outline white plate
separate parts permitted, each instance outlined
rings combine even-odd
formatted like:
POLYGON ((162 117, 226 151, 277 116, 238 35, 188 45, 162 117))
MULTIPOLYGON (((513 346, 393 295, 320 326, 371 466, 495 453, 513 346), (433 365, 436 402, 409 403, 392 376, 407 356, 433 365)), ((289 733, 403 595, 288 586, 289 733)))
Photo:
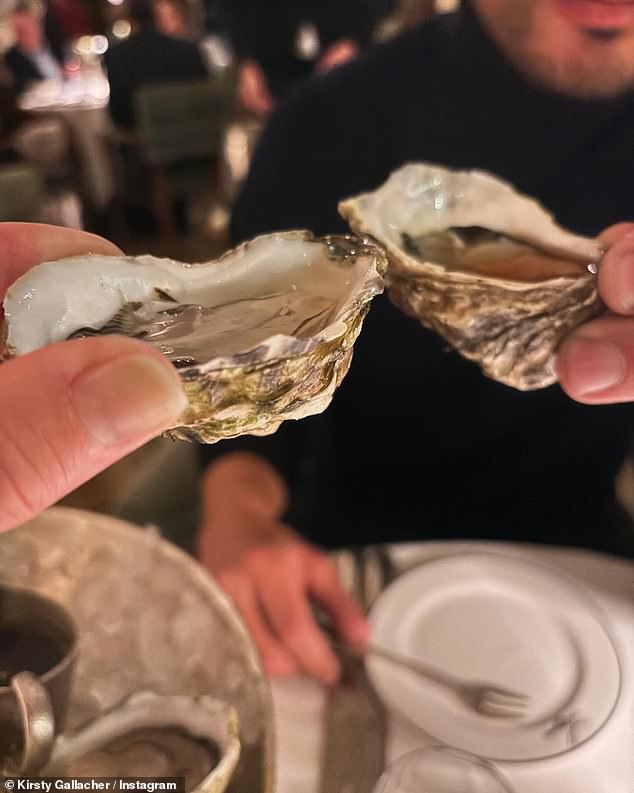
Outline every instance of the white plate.
POLYGON ((520 720, 495 719, 474 713, 449 690, 373 655, 367 659, 368 671, 378 693, 389 708, 401 714, 431 736, 454 747, 496 760, 525 761, 561 754, 587 741, 609 718, 619 697, 621 675, 618 655, 596 606, 580 587, 545 568, 502 555, 474 553, 448 556, 422 564, 396 580, 379 598, 370 614, 375 644, 417 658, 466 680, 488 681, 529 695, 531 704, 520 720))

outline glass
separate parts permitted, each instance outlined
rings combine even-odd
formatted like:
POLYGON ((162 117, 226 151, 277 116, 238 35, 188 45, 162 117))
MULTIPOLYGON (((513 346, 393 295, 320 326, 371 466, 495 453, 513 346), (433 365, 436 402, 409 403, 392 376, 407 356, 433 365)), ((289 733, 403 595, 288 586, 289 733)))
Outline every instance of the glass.
POLYGON ((435 746, 415 750, 403 755, 389 765, 374 789, 374 793, 515 793, 490 761, 447 747, 435 746))

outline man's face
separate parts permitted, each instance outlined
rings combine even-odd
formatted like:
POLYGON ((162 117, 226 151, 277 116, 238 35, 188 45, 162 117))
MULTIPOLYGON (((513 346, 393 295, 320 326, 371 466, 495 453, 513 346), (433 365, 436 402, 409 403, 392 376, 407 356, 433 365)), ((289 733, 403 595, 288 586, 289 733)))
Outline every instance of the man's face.
POLYGON ((472 0, 474 7, 486 28, 511 61, 530 79, 559 92, 578 97, 606 97, 615 96, 634 88, 634 0, 472 0))

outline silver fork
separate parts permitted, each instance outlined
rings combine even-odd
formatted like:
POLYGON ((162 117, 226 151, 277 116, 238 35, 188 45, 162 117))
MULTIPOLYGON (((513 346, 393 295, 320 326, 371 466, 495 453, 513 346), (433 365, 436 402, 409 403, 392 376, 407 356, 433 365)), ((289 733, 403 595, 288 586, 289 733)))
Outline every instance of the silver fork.
POLYGON ((358 651, 364 655, 373 655, 381 658, 450 689, 469 707, 482 715, 499 718, 519 718, 523 716, 530 701, 528 696, 487 682, 465 681, 418 660, 375 645, 370 644, 358 651))
MULTIPOLYGON (((374 655, 445 687, 453 692, 471 709, 485 716, 510 719, 521 718, 525 713, 530 701, 529 697, 520 692, 513 691, 487 682, 477 681, 466 681, 416 659, 370 643, 362 647, 352 646, 340 640, 329 617, 323 611, 315 609, 315 618, 320 627, 327 635, 333 647, 343 653, 360 657, 374 655)), ((389 556, 382 546, 374 546, 355 553, 355 591, 366 612, 382 589, 394 576, 389 556), (363 572, 369 561, 375 562, 381 569, 382 585, 375 591, 376 587, 369 583, 363 572)))

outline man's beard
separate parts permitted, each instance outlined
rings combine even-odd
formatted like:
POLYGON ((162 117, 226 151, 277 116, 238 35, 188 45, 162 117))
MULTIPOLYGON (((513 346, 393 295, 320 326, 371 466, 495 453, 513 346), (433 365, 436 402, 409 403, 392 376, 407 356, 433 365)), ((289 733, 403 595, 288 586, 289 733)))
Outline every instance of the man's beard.
POLYGON ((624 62, 623 58, 613 53, 606 53, 604 58, 594 59, 581 57, 564 62, 559 61, 555 58, 550 59, 542 54, 521 51, 509 55, 514 64, 527 78, 543 87, 567 96, 584 99, 596 99, 617 97, 634 89, 634 78, 632 64, 624 62))
MULTIPOLYGON (((590 52, 595 51, 594 57, 585 50, 577 57, 559 58, 539 48, 539 35, 535 21, 535 7, 532 2, 512 2, 503 12, 498 14, 491 25, 484 20, 489 32, 511 62, 529 81, 549 90, 571 97, 593 99, 616 97, 634 89, 634 58, 626 59, 622 47, 617 49, 618 39, 626 34, 620 31, 588 30, 585 34, 590 52), (597 47, 606 50, 597 55, 597 47)), ((629 45, 634 49, 634 40, 629 45)))

